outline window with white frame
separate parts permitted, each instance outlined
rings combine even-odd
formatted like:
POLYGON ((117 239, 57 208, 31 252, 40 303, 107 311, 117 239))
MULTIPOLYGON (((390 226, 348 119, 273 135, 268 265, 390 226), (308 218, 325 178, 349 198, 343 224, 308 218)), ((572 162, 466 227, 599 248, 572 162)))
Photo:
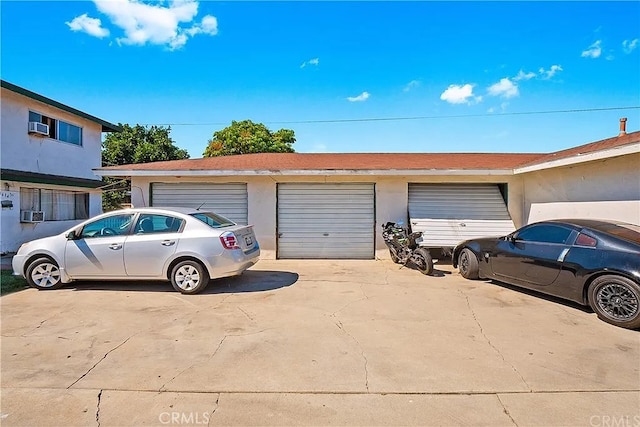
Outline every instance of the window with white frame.
POLYGON ((44 221, 55 221, 89 219, 89 193, 66 191, 32 188, 21 188, 20 193, 20 207, 21 211, 40 211, 44 212, 44 221))
POLYGON ((29 122, 36 122, 48 125, 49 131, 48 135, 50 138, 80 146, 82 146, 82 128, 64 121, 55 119, 33 111, 29 111, 29 122))

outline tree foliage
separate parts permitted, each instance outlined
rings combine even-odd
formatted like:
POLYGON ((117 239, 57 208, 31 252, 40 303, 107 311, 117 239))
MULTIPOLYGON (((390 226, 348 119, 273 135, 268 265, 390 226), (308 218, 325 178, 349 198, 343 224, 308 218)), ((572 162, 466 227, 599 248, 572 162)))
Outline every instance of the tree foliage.
MULTIPOLYGON (((102 144, 102 166, 109 166, 160 161, 184 159, 189 158, 188 152, 175 146, 175 142, 169 136, 171 129, 158 126, 145 127, 140 125, 131 126, 127 124, 120 124, 122 132, 108 133, 102 144)), ((127 201, 127 193, 130 189, 130 181, 125 182, 119 178, 104 177, 105 187, 103 194, 103 210, 107 211, 120 208, 127 201)))
POLYGON ((295 151, 292 146, 295 141, 294 131, 287 129, 281 129, 275 132, 270 131, 263 123, 255 123, 250 120, 232 121, 231 125, 219 131, 214 132, 213 138, 208 141, 208 145, 203 154, 204 157, 210 157, 241 154, 260 153, 290 153, 295 151))

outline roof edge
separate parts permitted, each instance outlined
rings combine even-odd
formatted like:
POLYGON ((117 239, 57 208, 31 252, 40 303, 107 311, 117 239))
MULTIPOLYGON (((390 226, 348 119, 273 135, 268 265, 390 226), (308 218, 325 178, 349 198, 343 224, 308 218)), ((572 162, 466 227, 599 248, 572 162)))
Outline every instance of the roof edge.
POLYGON ((102 132, 121 132, 122 128, 104 120, 69 106, 16 85, 1 79, 0 84, 1 87, 32 99, 46 104, 70 113, 94 122, 102 126, 102 132))
POLYGON ((208 169, 190 170, 182 170, 178 169, 168 170, 110 169, 94 168, 93 172, 102 177, 139 177, 162 176, 198 177, 219 176, 403 176, 407 175, 420 176, 439 176, 443 175, 466 176, 488 176, 510 176, 514 173, 512 168, 504 169, 387 169, 330 169, 272 170, 263 169, 259 170, 212 170, 208 169))
POLYGON ((2 169, 0 172, 0 179, 7 181, 11 181, 27 183, 42 184, 57 185, 71 187, 77 187, 97 189, 103 186, 104 182, 100 180, 56 175, 6 169, 2 169))
POLYGON ((565 157, 548 161, 514 168, 514 175, 554 168, 573 165, 576 164, 622 156, 629 154, 640 153, 640 142, 633 142, 631 143, 603 150, 594 151, 592 152, 565 157))

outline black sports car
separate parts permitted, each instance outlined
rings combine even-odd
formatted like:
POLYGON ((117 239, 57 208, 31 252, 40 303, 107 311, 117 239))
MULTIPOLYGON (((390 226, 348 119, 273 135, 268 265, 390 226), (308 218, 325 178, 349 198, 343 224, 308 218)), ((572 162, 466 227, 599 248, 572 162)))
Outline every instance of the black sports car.
POLYGON ((462 242, 454 248, 452 259, 454 267, 458 267, 462 276, 468 279, 486 278, 519 286, 591 306, 601 320, 625 328, 640 328, 640 226, 600 220, 569 219, 546 221, 527 225, 504 237, 475 239, 462 242))

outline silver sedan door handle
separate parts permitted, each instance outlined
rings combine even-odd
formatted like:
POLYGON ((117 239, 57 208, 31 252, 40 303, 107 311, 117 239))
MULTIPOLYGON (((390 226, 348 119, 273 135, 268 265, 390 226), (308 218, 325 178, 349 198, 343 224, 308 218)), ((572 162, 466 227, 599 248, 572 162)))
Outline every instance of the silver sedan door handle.
POLYGON ((174 242, 176 241, 170 240, 165 240, 160 243, 164 246, 170 246, 176 243, 174 242))
POLYGON ((118 250, 122 248, 122 244, 118 243, 114 243, 114 244, 109 245, 109 248, 113 250, 118 250))

